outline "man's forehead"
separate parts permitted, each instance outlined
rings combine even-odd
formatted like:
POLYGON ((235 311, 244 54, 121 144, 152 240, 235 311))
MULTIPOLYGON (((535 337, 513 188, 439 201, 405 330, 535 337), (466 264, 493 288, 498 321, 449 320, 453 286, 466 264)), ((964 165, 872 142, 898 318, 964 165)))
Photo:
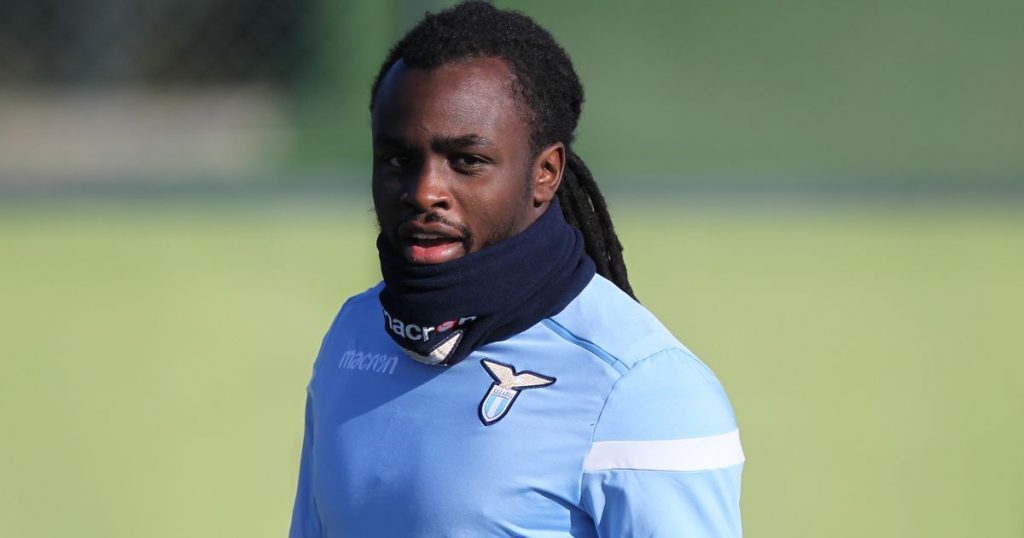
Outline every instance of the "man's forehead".
MULTIPOLYGON (((425 132, 430 138, 430 144, 436 147, 451 148, 466 148, 473 147, 482 149, 491 147, 496 145, 494 141, 486 137, 472 133, 466 134, 450 134, 442 132, 425 132)), ((387 131, 383 131, 375 134, 373 141, 375 145, 382 146, 404 146, 407 142, 405 137, 400 134, 393 134, 387 131)))
POLYGON ((377 99, 386 97, 385 93, 390 93, 412 86, 422 86, 439 78, 446 84, 441 84, 440 88, 449 92, 468 90, 483 92, 502 92, 506 98, 512 98, 515 76, 505 59, 498 57, 470 57, 432 67, 423 67, 407 64, 402 58, 395 62, 387 71, 378 90, 377 99))
POLYGON ((513 76, 505 61, 499 58, 474 58, 429 69, 410 67, 400 60, 388 72, 379 89, 373 113, 373 128, 375 133, 397 129, 421 128, 434 132, 442 131, 445 136, 462 136, 473 133, 483 136, 480 130, 507 129, 510 121, 522 121, 516 101, 513 96, 513 76), (416 122, 431 121, 444 124, 446 128, 440 129, 441 125, 409 125, 409 121, 416 122))

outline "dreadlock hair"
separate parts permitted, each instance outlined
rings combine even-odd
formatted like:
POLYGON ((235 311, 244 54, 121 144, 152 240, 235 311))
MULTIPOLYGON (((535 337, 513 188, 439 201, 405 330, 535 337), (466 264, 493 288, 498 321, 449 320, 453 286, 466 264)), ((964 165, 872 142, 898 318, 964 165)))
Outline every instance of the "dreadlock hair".
POLYGON ((399 59, 412 68, 430 69, 472 58, 500 58, 506 61, 514 77, 513 92, 523 105, 522 110, 531 129, 530 147, 535 157, 543 148, 560 141, 565 144, 568 160, 561 184, 557 192, 564 215, 569 224, 581 230, 587 254, 595 261, 597 272, 635 299, 622 255, 623 248, 615 232, 605 200, 586 164, 571 148, 584 99, 583 88, 568 55, 549 33, 528 16, 512 11, 501 10, 484 1, 467 1, 447 10, 428 14, 393 47, 382 64, 372 86, 370 106, 372 112, 380 83, 388 71, 399 59))

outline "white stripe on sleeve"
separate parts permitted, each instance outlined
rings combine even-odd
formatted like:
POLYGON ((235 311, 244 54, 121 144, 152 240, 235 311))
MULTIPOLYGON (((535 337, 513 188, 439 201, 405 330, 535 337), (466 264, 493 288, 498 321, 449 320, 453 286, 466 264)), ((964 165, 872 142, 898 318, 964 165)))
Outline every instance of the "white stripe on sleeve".
POLYGON ((592 472, 615 469, 670 471, 698 471, 718 469, 740 464, 745 461, 737 429, 726 434, 688 439, 644 441, 597 441, 593 443, 591 449, 584 462, 584 472, 592 472))

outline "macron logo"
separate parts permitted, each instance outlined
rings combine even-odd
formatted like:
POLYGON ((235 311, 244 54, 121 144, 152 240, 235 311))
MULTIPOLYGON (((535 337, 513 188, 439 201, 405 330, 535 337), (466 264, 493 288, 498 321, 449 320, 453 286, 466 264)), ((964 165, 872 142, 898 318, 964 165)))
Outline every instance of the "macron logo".
POLYGON ((386 309, 382 309, 385 317, 385 325, 388 330, 394 334, 404 339, 416 342, 430 342, 432 337, 446 333, 455 328, 464 326, 464 325, 477 319, 476 316, 471 316, 461 317, 442 322, 435 326, 423 326, 412 323, 406 323, 399 319, 392 316, 386 309))
POLYGON ((338 361, 337 368, 340 369, 364 371, 374 373, 392 375, 394 372, 398 362, 397 356, 380 353, 369 353, 353 350, 347 350, 338 361))

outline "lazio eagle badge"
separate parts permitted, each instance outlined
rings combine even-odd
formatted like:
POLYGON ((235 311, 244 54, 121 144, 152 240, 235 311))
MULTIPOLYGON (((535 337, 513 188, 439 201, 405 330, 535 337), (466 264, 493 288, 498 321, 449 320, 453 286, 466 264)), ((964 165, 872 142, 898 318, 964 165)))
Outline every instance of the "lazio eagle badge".
POLYGON ((557 379, 527 371, 516 373, 512 366, 485 359, 482 359, 481 364, 493 380, 479 407, 479 417, 482 423, 486 426, 494 424, 506 415, 523 389, 544 387, 553 384, 557 379))

